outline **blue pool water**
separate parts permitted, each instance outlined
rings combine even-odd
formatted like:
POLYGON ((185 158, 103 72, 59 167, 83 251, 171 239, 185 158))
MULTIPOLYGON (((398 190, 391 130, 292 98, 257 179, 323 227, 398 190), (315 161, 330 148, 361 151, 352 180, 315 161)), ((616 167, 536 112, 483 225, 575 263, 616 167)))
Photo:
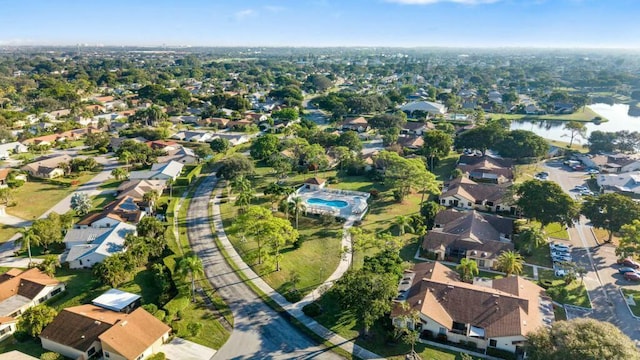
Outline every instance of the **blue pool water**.
POLYGON ((327 207, 342 208, 348 206, 348 204, 346 201, 338 200, 327 200, 319 198, 309 198, 307 201, 308 204, 312 205, 329 206, 327 207))

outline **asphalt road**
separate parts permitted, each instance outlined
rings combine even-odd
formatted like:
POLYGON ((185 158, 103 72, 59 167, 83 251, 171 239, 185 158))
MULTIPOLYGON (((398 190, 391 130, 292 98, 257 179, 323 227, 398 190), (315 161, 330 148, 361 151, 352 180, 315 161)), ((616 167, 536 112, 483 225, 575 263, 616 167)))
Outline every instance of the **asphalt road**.
MULTIPOLYGON (((620 288, 633 288, 640 291, 640 285, 626 281, 617 271, 615 246, 607 244, 599 245, 592 233, 592 228, 586 217, 582 217, 569 231, 570 238, 573 246, 572 256, 574 261, 587 269, 587 273, 584 280, 592 304, 593 310, 589 316, 602 321, 607 321, 614 324, 640 346, 640 321, 634 318, 630 312, 623 297, 620 292, 620 288)), ((580 196, 572 189, 578 185, 586 185, 586 180, 590 178, 584 171, 572 171, 558 163, 553 162, 545 164, 545 170, 550 173, 550 181, 556 181, 568 194, 580 201, 580 196)))
POLYGON ((234 329, 229 339, 217 352, 213 359, 341 359, 341 357, 324 347, 319 346, 313 341, 301 333, 261 300, 240 278, 227 263, 217 248, 213 238, 208 211, 212 193, 217 181, 215 176, 208 176, 200 184, 196 190, 187 212, 187 220, 188 235, 192 248, 202 260, 207 278, 229 306, 234 316, 234 329))

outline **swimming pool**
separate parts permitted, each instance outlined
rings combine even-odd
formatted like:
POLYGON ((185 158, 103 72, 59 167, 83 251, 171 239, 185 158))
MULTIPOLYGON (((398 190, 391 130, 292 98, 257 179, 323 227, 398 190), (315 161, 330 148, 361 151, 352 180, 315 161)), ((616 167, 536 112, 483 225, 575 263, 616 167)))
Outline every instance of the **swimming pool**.
POLYGON ((313 205, 328 206, 326 207, 343 208, 349 205, 346 201, 338 200, 327 200, 319 198, 309 198, 307 201, 308 204, 313 205))

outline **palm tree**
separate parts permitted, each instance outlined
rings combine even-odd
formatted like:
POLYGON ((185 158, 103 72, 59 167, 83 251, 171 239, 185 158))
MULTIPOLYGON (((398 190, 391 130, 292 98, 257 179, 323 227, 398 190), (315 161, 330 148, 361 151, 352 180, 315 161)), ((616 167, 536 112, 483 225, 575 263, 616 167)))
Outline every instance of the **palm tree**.
POLYGON ((546 243, 546 237, 544 232, 541 228, 535 227, 531 227, 522 230, 519 235, 519 238, 524 245, 527 253, 532 254, 533 250, 542 246, 546 243))
POLYGON ((126 169, 121 167, 117 167, 119 168, 116 168, 111 171, 111 175, 117 180, 121 180, 127 177, 128 173, 126 169))
POLYGON ((35 233, 33 228, 25 227, 19 232, 22 236, 15 241, 20 243, 23 249, 26 246, 28 253, 29 260, 29 264, 32 263, 31 244, 32 241, 38 243, 40 239, 35 233))
POLYGON ((295 224, 296 230, 298 229, 299 221, 299 216, 300 212, 302 212, 306 210, 306 206, 302 198, 298 197, 295 197, 292 199, 293 209, 295 213, 295 224))
POLYGON ((517 252, 511 251, 505 251, 500 254, 497 259, 497 268, 501 271, 505 272, 507 276, 514 274, 518 275, 522 273, 523 269, 524 260, 521 254, 517 252))
POLYGON ((143 201, 149 204, 150 209, 151 207, 152 212, 155 212, 155 208, 156 202, 159 196, 157 192, 153 190, 151 190, 144 193, 143 197, 143 201))
POLYGON ((204 276, 204 268, 201 260, 195 254, 191 254, 182 258, 178 264, 178 272, 185 280, 188 275, 191 280, 191 287, 192 301, 195 302, 195 280, 196 276, 204 276))
POLYGON ((57 255, 47 255, 41 264, 38 265, 38 268, 46 274, 52 277, 55 275, 56 268, 60 267, 61 266, 60 261, 57 255))
POLYGON ((398 232, 399 236, 402 236, 406 233, 407 229, 410 233, 414 231, 414 229, 411 224, 412 222, 410 217, 408 216, 407 216, 400 215, 396 217, 394 221, 394 225, 398 228, 398 232))
POLYGON ((244 190, 251 190, 251 182, 246 178, 242 175, 235 177, 231 182, 231 188, 235 191, 239 193, 243 191, 244 190))
POLYGON ((463 281, 470 282, 476 274, 477 276, 479 272, 477 261, 466 258, 461 258, 459 266, 458 264, 455 269, 459 271, 463 281))

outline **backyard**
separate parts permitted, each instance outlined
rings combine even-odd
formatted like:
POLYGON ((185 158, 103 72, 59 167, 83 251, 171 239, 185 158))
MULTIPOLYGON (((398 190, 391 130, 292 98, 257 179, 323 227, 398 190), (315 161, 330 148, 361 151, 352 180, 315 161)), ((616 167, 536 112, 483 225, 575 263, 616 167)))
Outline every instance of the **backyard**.
POLYGON ((84 184, 96 175, 96 173, 86 173, 76 178, 70 179, 57 179, 53 181, 47 181, 31 178, 21 186, 10 191, 15 205, 6 208, 8 214, 19 217, 26 220, 32 220, 39 217, 56 204, 77 189, 78 185, 84 184))
POLYGON ((585 285, 583 283, 579 278, 566 285, 564 279, 555 277, 553 270, 539 270, 539 285, 546 289, 547 294, 555 301, 562 304, 566 304, 588 308, 592 308, 590 302, 585 285))

